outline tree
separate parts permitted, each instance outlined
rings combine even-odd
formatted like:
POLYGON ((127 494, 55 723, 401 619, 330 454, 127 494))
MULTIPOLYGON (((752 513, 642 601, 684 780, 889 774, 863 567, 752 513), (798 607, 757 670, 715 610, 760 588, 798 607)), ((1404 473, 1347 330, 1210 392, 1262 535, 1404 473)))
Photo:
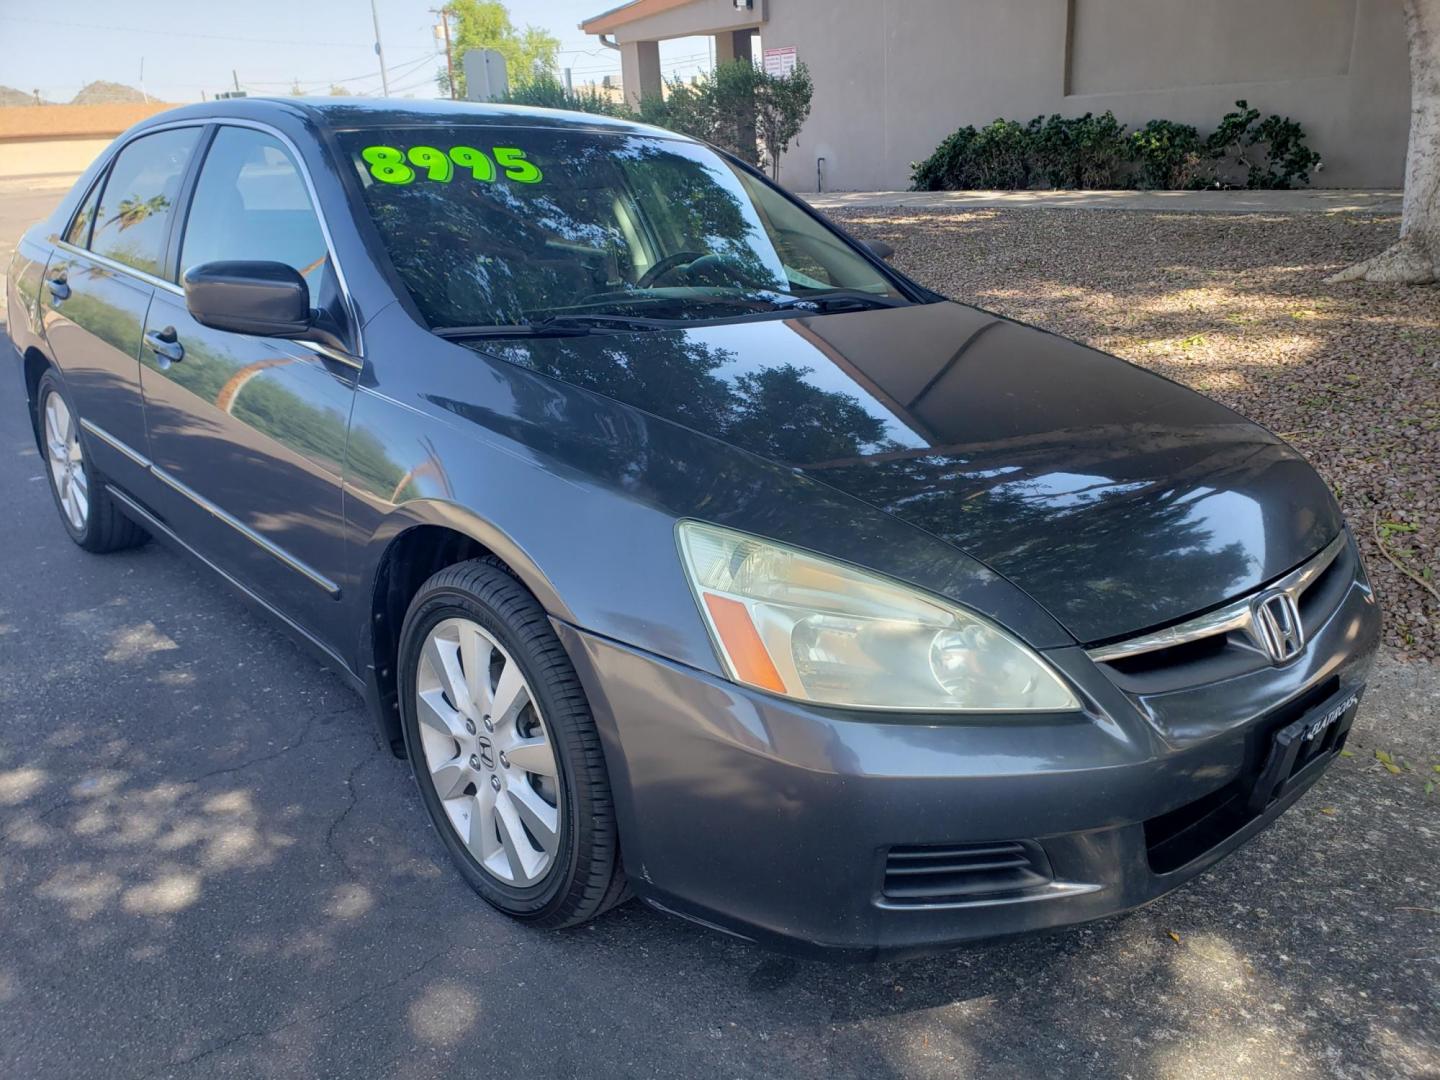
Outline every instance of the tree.
POLYGON ((647 95, 640 100, 640 115, 645 121, 716 145, 757 166, 761 158, 756 143, 757 134, 763 143, 772 175, 778 176, 778 162, 808 116, 813 88, 808 72, 802 64, 788 77, 769 76, 744 59, 720 64, 712 72, 686 84, 677 77, 667 84, 665 95, 647 95))
POLYGON ((813 85, 806 66, 801 62, 788 77, 775 77, 762 73, 755 88, 754 112, 757 132, 767 155, 772 179, 779 181, 779 158, 786 152, 809 114, 813 85))
POLYGON ((1440 0, 1402 0, 1409 44, 1411 77, 1411 112, 1400 235, 1398 242, 1377 255, 1349 267, 1326 279, 1327 283, 1361 280, 1376 282, 1422 284, 1440 280, 1440 0))
MULTIPOLYGON (((451 61, 454 71, 456 96, 463 97, 465 92, 463 58, 466 52, 477 49, 493 49, 505 58, 508 80, 512 86, 522 86, 538 76, 554 76, 557 69, 559 40, 545 30, 532 26, 516 29, 504 4, 496 0, 452 0, 443 10, 442 18, 454 19, 451 31, 451 61)), ((449 72, 443 68, 437 74, 437 84, 443 94, 451 92, 449 72)))

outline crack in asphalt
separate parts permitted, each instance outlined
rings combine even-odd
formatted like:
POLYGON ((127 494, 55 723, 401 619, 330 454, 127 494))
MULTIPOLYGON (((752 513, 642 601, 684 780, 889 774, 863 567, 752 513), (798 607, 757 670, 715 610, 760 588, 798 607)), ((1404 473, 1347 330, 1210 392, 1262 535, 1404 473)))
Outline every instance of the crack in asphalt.
MULTIPOLYGON (((232 766, 221 767, 179 782, 185 785, 195 784, 212 777, 240 772, 277 758, 307 744, 310 734, 321 721, 363 708, 360 704, 353 704, 343 708, 322 712, 316 711, 307 718, 299 737, 278 749, 232 766)), ((314 746, 363 734, 363 731, 346 731, 329 739, 317 740, 314 746)))
POLYGON ((365 756, 351 768, 345 779, 348 800, 347 804, 329 826, 326 831, 324 841, 326 849, 332 854, 343 869, 346 877, 353 880, 359 880, 359 875, 335 842, 336 832, 359 802, 354 786, 355 778, 363 767, 380 756, 383 749, 380 745, 376 744, 370 753, 365 756))
POLYGON ((166 1070, 186 1069, 199 1062, 222 1052, 244 1040, 254 1038, 268 1038, 295 1027, 329 1019, 371 998, 414 978, 447 953, 449 949, 440 949, 419 964, 395 977, 347 998, 332 1008, 307 1016, 297 1018, 269 1028, 249 1029, 234 1034, 207 1048, 187 1057, 157 1066, 141 1075, 138 1080, 148 1080, 159 1075, 166 1070))
MULTIPOLYGON (((345 730, 329 738, 310 741, 310 736, 317 725, 324 720, 363 708, 359 703, 323 712, 317 709, 308 716, 298 737, 277 749, 232 765, 214 769, 173 782, 181 786, 191 786, 214 777, 242 772, 281 757, 305 745, 320 745, 365 735, 364 729, 345 730)), ((0 843, 5 842, 30 824, 42 822, 57 812, 86 800, 81 796, 71 795, 51 804, 34 816, 23 819, 0 834, 0 843)), ((100 768, 111 768, 115 763, 107 762, 100 768)))

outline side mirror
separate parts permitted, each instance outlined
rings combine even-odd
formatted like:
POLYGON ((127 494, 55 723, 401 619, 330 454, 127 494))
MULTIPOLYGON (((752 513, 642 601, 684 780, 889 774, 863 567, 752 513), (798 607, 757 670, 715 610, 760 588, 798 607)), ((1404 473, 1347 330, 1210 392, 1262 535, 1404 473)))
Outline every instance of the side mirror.
POLYGON ((193 267, 183 277, 187 310, 196 321, 210 328, 242 334, 284 338, 298 338, 307 334, 314 322, 307 283, 296 270, 284 263, 268 261, 217 261, 193 267))
POLYGON ((883 241, 877 240, 860 241, 864 247, 873 255, 878 258, 884 260, 890 260, 895 253, 893 246, 883 241))

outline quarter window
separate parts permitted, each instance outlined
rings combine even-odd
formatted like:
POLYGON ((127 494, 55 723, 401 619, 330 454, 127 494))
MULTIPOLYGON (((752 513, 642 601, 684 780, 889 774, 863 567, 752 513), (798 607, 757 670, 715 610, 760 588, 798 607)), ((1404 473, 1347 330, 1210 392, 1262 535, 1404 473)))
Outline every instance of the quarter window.
POLYGON ((167 233, 186 167, 199 135, 200 128, 189 127, 162 131, 136 139, 121 150, 111 168, 96 217, 90 247, 96 253, 156 276, 162 276, 167 233))
POLYGON ((99 198, 101 183, 97 182, 93 185, 82 206, 76 214, 64 236, 65 242, 77 247, 83 248, 88 244, 91 226, 99 198))
POLYGON ((182 244, 181 275, 193 267, 218 260, 279 261, 297 270, 309 285, 313 305, 324 304, 331 272, 325 239, 298 166, 286 148, 272 136, 247 128, 221 127, 207 153, 193 197, 182 244))

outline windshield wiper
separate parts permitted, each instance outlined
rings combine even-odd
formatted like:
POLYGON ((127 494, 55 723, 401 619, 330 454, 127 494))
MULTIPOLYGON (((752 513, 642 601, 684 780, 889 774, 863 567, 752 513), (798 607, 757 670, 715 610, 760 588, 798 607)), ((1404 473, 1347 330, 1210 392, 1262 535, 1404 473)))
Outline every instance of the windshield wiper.
POLYGON ((482 338, 530 337, 567 337, 628 330, 651 330, 672 328, 673 324, 668 321, 624 316, 586 314, 578 315, 554 316, 508 324, 477 325, 439 328, 433 332, 438 336, 451 340, 482 338))
MULTIPOLYGON (((672 318, 592 312, 576 312, 525 319, 514 323, 439 328, 433 332, 439 337, 454 340, 484 338, 569 337, 603 333, 635 332, 674 329, 703 324, 706 320, 678 315, 672 318)), ((750 298, 728 297, 646 297, 628 302, 638 307, 684 311, 688 306, 709 305, 741 310, 750 317, 790 312, 819 314, 833 311, 884 308, 904 305, 907 301, 854 290, 832 290, 812 296, 774 294, 750 298)))
POLYGON ((899 298, 882 296, 858 290, 845 290, 837 289, 811 295, 795 294, 774 302, 778 310, 795 310, 825 312, 848 310, 865 310, 905 306, 907 301, 899 298))

